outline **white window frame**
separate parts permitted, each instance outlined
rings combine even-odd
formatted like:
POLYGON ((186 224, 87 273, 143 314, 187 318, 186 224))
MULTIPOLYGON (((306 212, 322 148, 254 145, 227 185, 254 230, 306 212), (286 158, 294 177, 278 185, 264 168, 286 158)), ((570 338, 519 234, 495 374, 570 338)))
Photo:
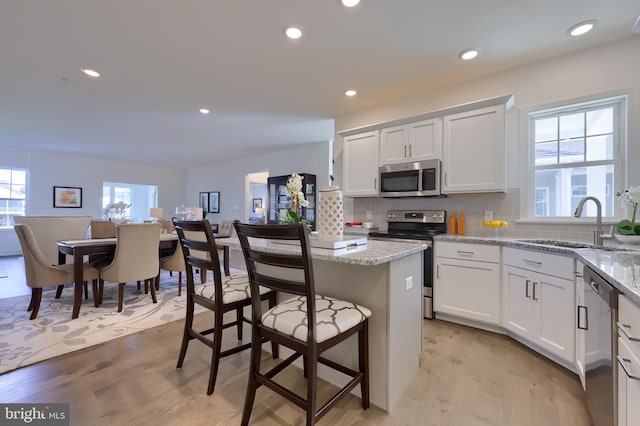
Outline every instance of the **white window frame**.
MULTIPOLYGON (((14 198, 12 197, 6 198, 6 200, 24 200, 24 213, 26 216, 28 209, 28 202, 29 180, 29 170, 17 167, 0 167, 3 170, 25 172, 25 195, 24 199, 14 198)), ((0 229, 13 229, 13 223, 9 223, 4 226, 0 226, 0 229)))
MULTIPOLYGON (((535 157, 534 129, 532 123, 534 118, 540 118, 543 114, 568 113, 575 111, 581 111, 587 108, 596 108, 608 104, 617 104, 616 114, 617 126, 614 132, 613 160, 589 161, 578 163, 562 163, 553 166, 560 167, 564 166, 569 167, 591 166, 612 164, 614 168, 613 182, 615 186, 614 190, 626 188, 626 175, 627 127, 628 95, 620 94, 563 102, 550 106, 528 109, 522 117, 522 124, 526 130, 522 135, 525 140, 527 164, 524 172, 526 176, 521 176, 523 185, 521 185, 520 204, 521 215, 519 221, 523 223, 591 223, 594 218, 586 217, 576 218, 572 216, 568 217, 561 216, 543 217, 535 216, 535 174, 536 170, 535 157)), ((605 212, 603 206, 603 223, 616 223, 624 217, 625 213, 614 195, 613 210, 613 217, 604 217, 605 212)))

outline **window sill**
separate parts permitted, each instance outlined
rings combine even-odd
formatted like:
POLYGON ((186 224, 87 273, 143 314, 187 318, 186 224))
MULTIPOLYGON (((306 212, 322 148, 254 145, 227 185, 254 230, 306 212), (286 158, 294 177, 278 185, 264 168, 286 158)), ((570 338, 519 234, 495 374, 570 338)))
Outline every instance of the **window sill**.
MULTIPOLYGON (((580 218, 528 218, 516 219, 514 223, 521 224, 531 224, 540 225, 551 224, 574 225, 593 225, 596 221, 596 217, 584 217, 580 218)), ((602 218, 602 224, 607 226, 612 225, 616 225, 622 219, 610 218, 602 218)))

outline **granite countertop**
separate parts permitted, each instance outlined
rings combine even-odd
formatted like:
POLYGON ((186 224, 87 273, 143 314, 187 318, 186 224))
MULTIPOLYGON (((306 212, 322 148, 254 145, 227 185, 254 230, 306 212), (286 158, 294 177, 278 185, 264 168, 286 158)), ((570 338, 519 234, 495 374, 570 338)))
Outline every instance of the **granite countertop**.
POLYGON ((487 244, 546 251, 574 256, 597 272, 617 289, 635 303, 640 304, 640 246, 636 245, 622 244, 606 241, 603 248, 598 248, 592 244, 574 241, 559 241, 559 245, 552 245, 536 243, 532 241, 544 241, 549 239, 523 238, 519 239, 496 237, 462 236, 448 235, 443 234, 434 238, 439 241, 452 241, 470 243, 487 244))
MULTIPOLYGON (((311 253, 313 260, 321 260, 365 266, 374 266, 390 262, 394 260, 402 258, 412 254, 424 251, 428 246, 425 244, 386 241, 368 240, 367 244, 344 248, 345 249, 330 249, 311 247, 311 253)), ((299 252, 299 248, 291 245, 269 242, 264 245, 270 250, 283 253, 299 252)), ((216 239, 217 245, 240 248, 240 243, 238 237, 232 237, 221 240, 216 239)))

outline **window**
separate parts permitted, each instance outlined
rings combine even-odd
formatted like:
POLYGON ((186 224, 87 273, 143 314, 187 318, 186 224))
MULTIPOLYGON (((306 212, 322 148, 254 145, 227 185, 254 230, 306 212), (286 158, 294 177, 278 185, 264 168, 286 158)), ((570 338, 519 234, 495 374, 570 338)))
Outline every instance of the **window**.
POLYGON ((108 206, 119 203, 123 203, 129 207, 124 210, 123 216, 130 219, 134 222, 141 222, 149 217, 151 207, 157 207, 157 196, 158 188, 154 185, 144 185, 121 183, 103 182, 103 187, 102 206, 104 215, 111 214, 107 210, 108 206))
POLYGON ((26 203, 26 183, 27 171, 18 169, 0 169, 0 228, 9 228, 14 225, 13 216, 24 216, 26 203))
MULTIPOLYGON (((624 137, 625 97, 615 97, 529 113, 530 143, 533 152, 532 183, 532 215, 537 218, 572 217, 580 200, 587 195, 596 197, 601 201, 603 218, 615 216, 615 186, 622 187, 621 178, 623 174, 621 156, 625 142, 624 137)), ((585 216, 595 216, 596 211, 594 203, 587 203, 585 216)))

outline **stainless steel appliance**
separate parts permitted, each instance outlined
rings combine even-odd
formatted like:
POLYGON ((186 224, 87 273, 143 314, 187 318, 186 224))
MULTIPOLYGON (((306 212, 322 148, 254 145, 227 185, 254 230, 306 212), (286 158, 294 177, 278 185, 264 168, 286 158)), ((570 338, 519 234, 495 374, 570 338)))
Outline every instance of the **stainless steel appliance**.
POLYGON ((435 159, 422 161, 381 166, 379 168, 380 187, 379 194, 383 197, 404 197, 427 196, 440 196, 440 161, 435 159))
POLYGON ((612 426, 616 424, 615 420, 617 386, 614 365, 617 350, 615 326, 617 321, 618 291, 594 270, 585 265, 584 269, 585 297, 584 315, 578 315, 578 327, 585 329, 585 359, 586 401, 594 426, 612 426))
POLYGON ((433 293, 433 236, 447 232, 445 218, 447 213, 443 210, 389 210, 387 213, 387 222, 388 228, 386 232, 374 232, 369 234, 369 238, 374 239, 399 239, 405 241, 425 244, 429 247, 424 251, 423 268, 423 296, 424 308, 423 313, 425 318, 433 319, 433 305, 432 301, 433 293))

